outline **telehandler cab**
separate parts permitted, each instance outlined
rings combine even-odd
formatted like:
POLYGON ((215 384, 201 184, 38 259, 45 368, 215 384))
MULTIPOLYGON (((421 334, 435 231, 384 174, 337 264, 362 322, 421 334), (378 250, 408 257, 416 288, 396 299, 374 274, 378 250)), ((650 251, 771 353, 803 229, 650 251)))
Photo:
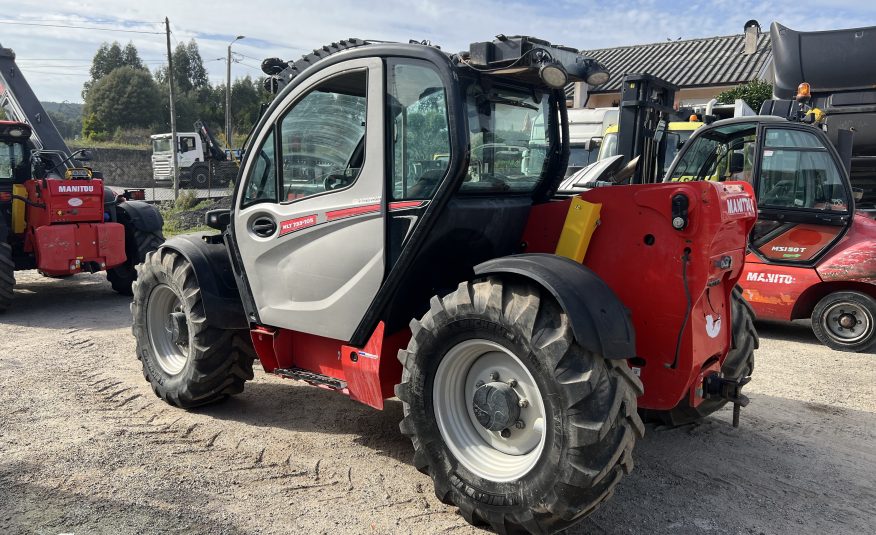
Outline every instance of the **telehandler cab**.
POLYGON ((553 195, 563 177, 569 151, 564 86, 569 81, 601 82, 603 66, 573 50, 532 38, 500 36, 452 56, 429 44, 372 43, 353 39, 326 46, 296 62, 268 59, 262 64, 277 95, 252 133, 230 210, 209 212, 206 220, 221 234, 174 237, 140 264, 132 308, 138 357, 155 393, 170 404, 189 409, 242 391, 256 357, 267 372, 337 391, 378 409, 395 394, 404 404, 400 430, 413 441, 415 467, 432 477, 439 500, 457 505, 467 521, 503 532, 551 533, 576 523, 603 502, 633 465, 632 450, 643 429, 637 406, 677 420, 699 417, 730 401, 741 406, 756 340, 749 312, 733 289, 743 267, 747 235, 757 217, 748 184, 703 182, 604 187, 559 199, 553 195), (741 363, 732 378, 721 372, 727 359, 741 363))

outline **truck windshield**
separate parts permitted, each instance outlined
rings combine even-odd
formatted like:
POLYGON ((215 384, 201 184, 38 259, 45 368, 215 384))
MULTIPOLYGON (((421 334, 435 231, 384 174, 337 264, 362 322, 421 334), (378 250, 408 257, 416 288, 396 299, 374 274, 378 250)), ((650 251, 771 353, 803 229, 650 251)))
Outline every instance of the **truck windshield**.
POLYGON ((21 143, 9 142, 0 142, 0 180, 5 181, 11 180, 22 173, 26 174, 29 170, 29 165, 25 157, 24 147, 21 143))
POLYGON ((171 138, 165 138, 153 139, 152 143, 153 147, 153 153, 171 152, 171 138))
POLYGON ((472 84, 467 91, 471 150, 470 164, 466 178, 460 189, 464 193, 493 193, 497 192, 524 193, 533 191, 542 179, 547 155, 547 149, 554 141, 554 133, 546 126, 549 110, 549 95, 545 93, 498 87, 485 88, 478 84, 472 84))

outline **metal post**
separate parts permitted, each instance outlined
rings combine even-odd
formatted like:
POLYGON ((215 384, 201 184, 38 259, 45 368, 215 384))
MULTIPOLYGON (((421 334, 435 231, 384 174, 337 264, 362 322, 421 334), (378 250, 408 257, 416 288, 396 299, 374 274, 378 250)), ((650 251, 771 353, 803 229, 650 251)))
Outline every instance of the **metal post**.
POLYGON ((233 151, 232 142, 232 136, 231 117, 230 106, 231 84, 231 63, 232 59, 231 52, 231 46, 237 41, 244 38, 244 36, 238 36, 230 42, 227 48, 227 54, 226 63, 227 68, 226 91, 225 122, 225 132, 226 144, 229 149, 233 151))
POLYGON ((165 17, 168 67, 169 96, 171 132, 172 164, 173 187, 174 193, 174 200, 178 199, 179 191, 178 156, 177 152, 178 150, 174 97, 174 79, 170 38, 169 19, 165 17))

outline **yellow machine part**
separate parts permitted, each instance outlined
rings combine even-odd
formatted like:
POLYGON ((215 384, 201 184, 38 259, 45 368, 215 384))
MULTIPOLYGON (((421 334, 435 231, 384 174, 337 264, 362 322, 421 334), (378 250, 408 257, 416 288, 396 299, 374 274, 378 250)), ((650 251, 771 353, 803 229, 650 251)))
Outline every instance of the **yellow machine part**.
MULTIPOLYGON (((25 228, 25 210, 26 206, 25 203, 20 200, 14 199, 12 202, 12 234, 20 234, 24 232, 25 228)), ((12 193, 14 195, 27 198, 27 190, 23 185, 14 183, 12 193)))
POLYGON ((556 255, 567 257, 579 263, 583 262, 593 234, 599 223, 599 216, 602 204, 591 203, 574 196, 571 202, 567 216, 563 226, 559 241, 556 250, 556 255))

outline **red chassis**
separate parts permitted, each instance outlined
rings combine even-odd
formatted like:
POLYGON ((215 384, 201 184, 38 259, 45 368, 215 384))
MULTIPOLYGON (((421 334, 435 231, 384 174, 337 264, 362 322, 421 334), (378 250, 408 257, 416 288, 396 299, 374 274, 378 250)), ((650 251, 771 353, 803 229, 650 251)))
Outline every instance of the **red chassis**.
MULTIPOLYGON (((703 378, 717 372, 731 344, 730 292, 742 274, 747 238, 756 218, 751 187, 743 183, 693 182, 596 188, 580 195, 583 200, 601 205, 600 226, 608 229, 594 232, 584 262, 610 286, 630 311, 637 337, 636 352, 628 361, 645 385, 645 394, 638 399, 639 408, 669 410, 687 395, 692 407, 701 403, 703 378), (689 223, 679 231, 672 227, 673 212, 668 199, 680 194, 692 200, 688 209, 689 223), (675 266, 672 277, 659 276, 649 265, 675 266)), ((408 329, 386 334, 381 322, 364 348, 353 348, 341 341, 273 327, 257 326, 250 333, 264 371, 281 373, 286 369, 306 370, 338 381, 328 385, 323 378, 311 383, 338 389, 361 402, 381 410, 401 377, 401 367, 396 357, 398 350, 406 346, 411 334, 408 329)), ((554 253, 571 203, 569 198, 533 206, 522 240, 525 253, 554 253)))

